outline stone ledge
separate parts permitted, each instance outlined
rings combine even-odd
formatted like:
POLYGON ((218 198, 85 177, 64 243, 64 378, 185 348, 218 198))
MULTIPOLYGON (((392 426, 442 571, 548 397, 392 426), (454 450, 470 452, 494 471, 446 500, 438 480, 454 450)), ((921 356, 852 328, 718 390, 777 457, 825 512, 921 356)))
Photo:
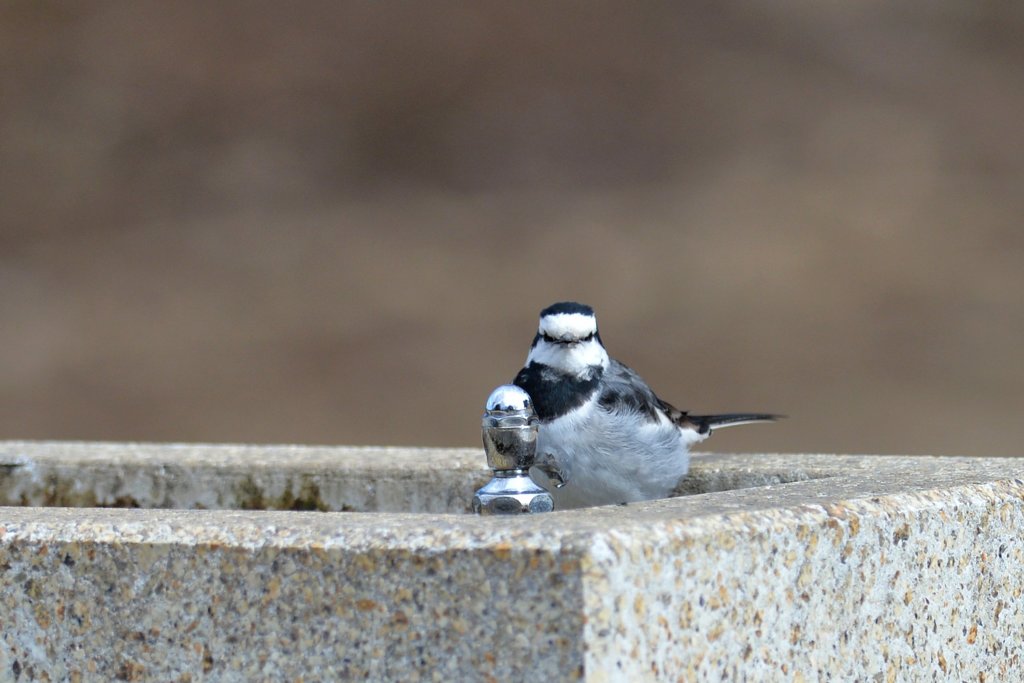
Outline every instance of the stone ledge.
MULTIPOLYGON (((666 680, 698 678, 766 680, 912 678, 1003 679, 1019 670, 1024 641, 1024 543, 1024 460, 820 455, 695 456, 690 490, 715 491, 647 503, 508 519, 456 514, 473 490, 445 493, 448 513, 0 508, 1 621, 0 678, 18 670, 23 677, 185 680, 329 680, 365 676, 375 680, 451 679, 666 680)), ((462 485, 482 474, 480 451, 398 449, 0 443, 0 479, 31 498, 32 469, 42 486, 95 470, 138 485, 158 503, 175 502, 152 474, 172 466, 205 472, 193 482, 197 492, 219 472, 299 477, 319 472, 340 482, 408 481, 415 488, 462 485), (426 467, 436 456, 453 465, 447 473, 426 467)), ((377 493, 377 504, 409 501, 377 493)))

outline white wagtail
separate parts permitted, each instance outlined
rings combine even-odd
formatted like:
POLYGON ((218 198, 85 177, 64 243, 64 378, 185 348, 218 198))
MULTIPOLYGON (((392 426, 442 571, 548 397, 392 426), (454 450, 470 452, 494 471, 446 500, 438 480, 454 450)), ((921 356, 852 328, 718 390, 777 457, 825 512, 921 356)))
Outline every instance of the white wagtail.
POLYGON ((530 395, 540 421, 536 465, 531 473, 552 492, 557 509, 640 501, 668 496, 687 472, 690 446, 707 438, 717 428, 753 422, 772 421, 779 416, 756 413, 739 413, 703 416, 687 414, 659 398, 635 371, 609 357, 602 343, 592 307, 573 302, 559 302, 540 312, 539 326, 524 367, 513 381, 530 395))

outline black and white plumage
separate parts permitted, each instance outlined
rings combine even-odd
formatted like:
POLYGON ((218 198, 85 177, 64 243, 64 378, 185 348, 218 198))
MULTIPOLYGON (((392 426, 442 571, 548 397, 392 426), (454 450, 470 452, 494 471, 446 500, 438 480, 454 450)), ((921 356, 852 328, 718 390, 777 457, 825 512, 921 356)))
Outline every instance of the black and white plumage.
POLYGON ((561 302, 544 309, 524 368, 518 374, 513 382, 530 394, 541 423, 538 441, 538 461, 531 474, 552 492, 557 509, 619 503, 667 497, 688 470, 690 446, 703 440, 716 428, 754 422, 773 421, 776 415, 757 413, 741 413, 718 415, 691 415, 661 400, 636 372, 608 356, 599 336, 595 314, 589 306, 573 302, 561 302))

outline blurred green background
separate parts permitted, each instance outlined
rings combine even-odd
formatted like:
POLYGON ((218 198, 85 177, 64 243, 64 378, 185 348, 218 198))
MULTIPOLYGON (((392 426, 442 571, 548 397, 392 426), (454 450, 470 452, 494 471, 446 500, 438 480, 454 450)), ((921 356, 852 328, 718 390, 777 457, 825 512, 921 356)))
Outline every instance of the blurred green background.
POLYGON ((475 445, 485 396, 521 367, 542 306, 569 298, 595 306, 610 353, 637 369, 666 400, 696 412, 767 410, 791 415, 783 424, 727 430, 705 444, 712 450, 1020 454, 1024 443, 1024 6, 1019 2, 816 2, 486 3, 53 2, 18 0, 0 4, 0 438, 475 445))

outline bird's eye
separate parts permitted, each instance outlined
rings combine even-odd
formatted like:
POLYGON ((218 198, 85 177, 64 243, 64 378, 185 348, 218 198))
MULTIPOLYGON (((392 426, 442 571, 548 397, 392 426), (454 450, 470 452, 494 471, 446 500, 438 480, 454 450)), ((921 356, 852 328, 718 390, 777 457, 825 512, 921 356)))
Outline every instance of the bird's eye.
POLYGON ((555 343, 557 339, 545 333, 541 335, 545 342, 554 343, 555 343))
POLYGON ((591 341, 594 337, 594 333, 591 333, 586 336, 582 338, 582 341, 591 341))

